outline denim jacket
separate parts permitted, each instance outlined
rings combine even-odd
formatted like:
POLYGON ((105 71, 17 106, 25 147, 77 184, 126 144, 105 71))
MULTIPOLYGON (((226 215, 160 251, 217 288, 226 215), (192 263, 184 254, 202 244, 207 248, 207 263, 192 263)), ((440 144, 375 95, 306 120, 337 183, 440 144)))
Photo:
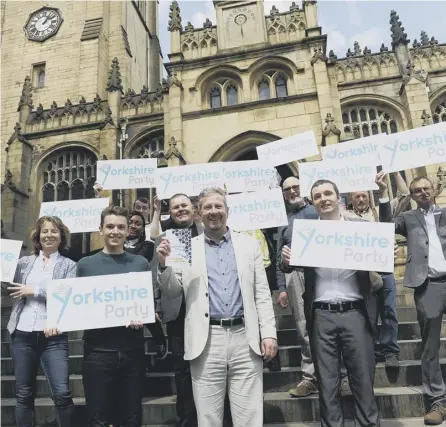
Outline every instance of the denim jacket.
MULTIPOLYGON (((57 279, 72 278, 76 277, 76 263, 73 261, 63 256, 60 256, 54 268, 53 279, 57 279)), ((27 278, 31 271, 37 256, 35 255, 22 257, 18 262, 14 278, 15 283, 25 284, 27 278)), ((11 315, 7 327, 10 334, 12 334, 15 330, 19 321, 20 316, 26 302, 26 297, 13 298, 13 305, 11 315)), ((42 288, 38 290, 36 298, 46 301, 46 289, 42 288)), ((6 287, 7 284, 2 283, 2 287, 6 287)))

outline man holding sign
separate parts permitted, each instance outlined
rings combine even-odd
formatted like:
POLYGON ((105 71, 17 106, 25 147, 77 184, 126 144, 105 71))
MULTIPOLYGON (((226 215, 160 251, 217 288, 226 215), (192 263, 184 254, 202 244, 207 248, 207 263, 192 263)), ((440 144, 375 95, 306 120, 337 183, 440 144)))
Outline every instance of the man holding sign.
MULTIPOLYGON (((373 335, 376 313, 376 297, 373 293, 368 271, 358 271, 344 268, 304 267, 305 282, 304 305, 308 328, 313 359, 318 380, 321 423, 322 427, 344 427, 344 420, 339 390, 341 381, 341 356, 347 369, 350 385, 355 401, 355 425, 375 427, 379 425, 378 413, 373 388, 375 367, 373 335)), ((335 221, 356 220, 342 217, 340 207, 340 195, 336 184, 327 180, 319 180, 314 183, 311 189, 311 195, 320 220, 335 221)), ((289 245, 282 248, 282 262, 286 268, 290 265, 291 253, 289 245)))
MULTIPOLYGON (((145 368, 144 340, 142 328, 142 321, 136 321, 127 326, 88 330, 84 332, 84 342, 83 381, 87 410, 87 420, 88 426, 107 426, 111 423, 128 427, 140 427, 142 422, 142 380, 144 376, 145 368), (118 403, 120 408, 114 407, 118 403)), ((112 206, 105 209, 101 214, 100 233, 104 238, 104 250, 96 254, 83 258, 77 265, 77 277, 86 277, 128 273, 150 271, 149 262, 143 257, 139 255, 132 255, 124 250, 124 244, 129 233, 128 222, 128 209, 120 207, 112 206)))

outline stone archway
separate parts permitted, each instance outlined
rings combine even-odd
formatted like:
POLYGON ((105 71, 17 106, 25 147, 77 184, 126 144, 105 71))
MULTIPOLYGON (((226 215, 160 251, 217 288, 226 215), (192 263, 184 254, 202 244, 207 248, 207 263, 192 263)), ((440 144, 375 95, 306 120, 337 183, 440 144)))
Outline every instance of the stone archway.
MULTIPOLYGON (((231 139, 225 143, 213 154, 209 160, 209 162, 241 161, 252 160, 257 160, 257 156, 256 147, 266 143, 275 141, 282 138, 279 136, 264 132, 256 131, 247 131, 231 139)), ((295 163, 292 163, 275 167, 283 180, 290 176, 293 176, 297 175, 297 167, 295 163)))

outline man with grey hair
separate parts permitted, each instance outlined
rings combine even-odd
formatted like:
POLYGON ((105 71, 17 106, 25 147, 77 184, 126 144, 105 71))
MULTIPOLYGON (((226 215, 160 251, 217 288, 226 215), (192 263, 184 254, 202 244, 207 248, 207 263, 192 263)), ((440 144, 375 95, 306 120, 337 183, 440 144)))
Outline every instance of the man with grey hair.
POLYGON ((161 292, 172 299, 184 294, 186 305, 185 334, 185 359, 190 361, 194 397, 197 410, 199 426, 222 427, 226 389, 228 391, 234 427, 263 427, 263 366, 262 357, 267 360, 275 356, 277 349, 275 318, 261 251, 254 237, 229 230, 227 226, 228 210, 224 191, 217 189, 206 189, 200 194, 199 208, 204 228, 204 233, 192 239, 192 265, 183 270, 181 280, 170 267, 166 267, 166 258, 171 252, 170 242, 164 237, 157 250, 159 263, 158 276, 161 292))

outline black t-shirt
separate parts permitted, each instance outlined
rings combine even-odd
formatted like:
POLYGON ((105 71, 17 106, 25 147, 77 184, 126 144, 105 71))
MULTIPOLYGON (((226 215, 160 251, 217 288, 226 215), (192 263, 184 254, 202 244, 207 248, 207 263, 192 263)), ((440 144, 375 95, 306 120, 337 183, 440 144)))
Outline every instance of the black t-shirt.
MULTIPOLYGON (((121 274, 133 272, 139 272, 150 271, 150 264, 144 257, 126 252, 116 255, 106 254, 102 251, 94 255, 86 257, 80 260, 77 265, 77 277, 87 277, 114 274, 121 274)), ((86 330, 83 337, 87 346, 94 349, 122 351, 129 350, 140 349, 144 348, 143 328, 136 330, 123 326, 110 328, 86 330)))

